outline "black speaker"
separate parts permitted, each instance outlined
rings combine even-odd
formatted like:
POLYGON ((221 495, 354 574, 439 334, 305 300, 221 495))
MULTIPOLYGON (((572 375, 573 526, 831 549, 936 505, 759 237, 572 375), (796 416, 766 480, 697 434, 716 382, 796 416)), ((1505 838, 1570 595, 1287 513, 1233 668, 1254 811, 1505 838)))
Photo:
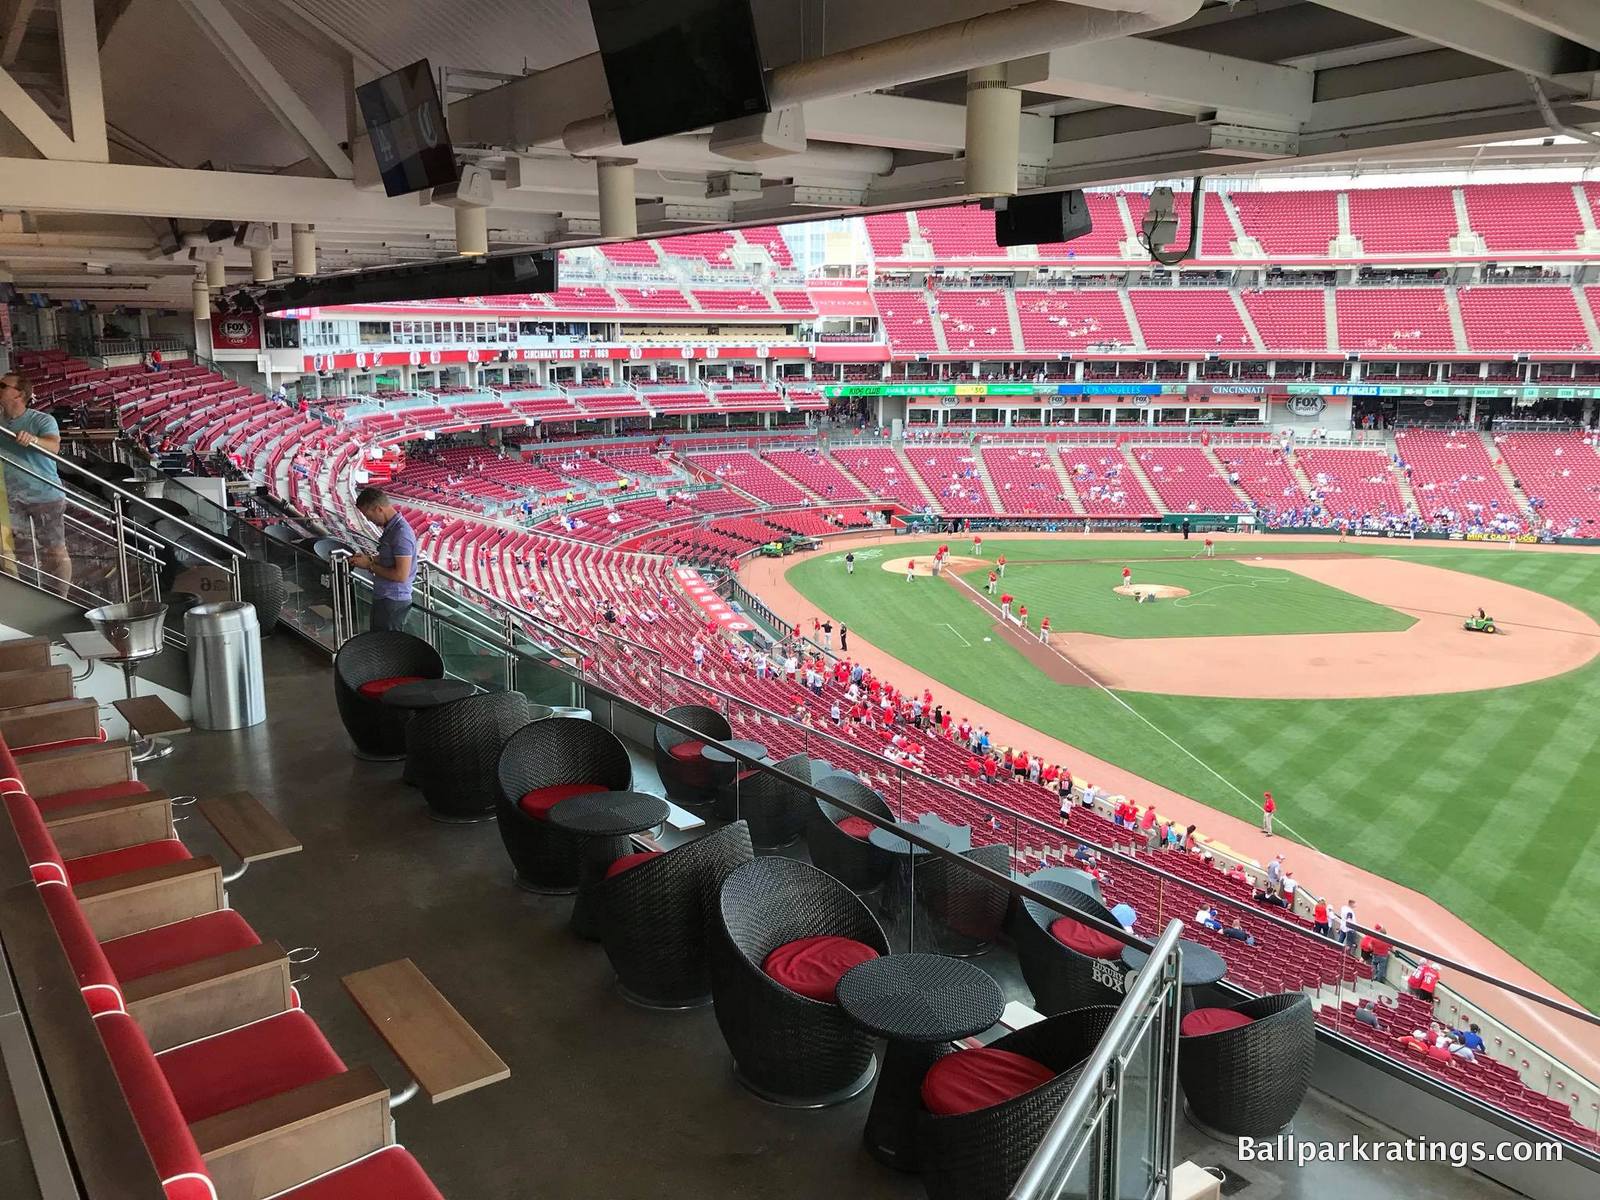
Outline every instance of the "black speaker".
POLYGON ((1004 198, 995 202, 995 242, 1001 247, 1067 242, 1088 234, 1092 229, 1092 222, 1083 191, 1066 191, 1004 198))

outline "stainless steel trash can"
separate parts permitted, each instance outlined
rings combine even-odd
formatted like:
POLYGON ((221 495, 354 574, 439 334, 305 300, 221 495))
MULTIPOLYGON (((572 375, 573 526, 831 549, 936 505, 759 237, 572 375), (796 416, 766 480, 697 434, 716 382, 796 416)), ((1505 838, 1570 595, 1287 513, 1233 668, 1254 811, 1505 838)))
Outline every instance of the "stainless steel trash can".
POLYGON ((253 605, 244 602, 228 601, 195 606, 186 613, 184 621, 191 667, 192 724, 202 729, 221 730, 253 726, 264 721, 266 715, 258 620, 253 605))

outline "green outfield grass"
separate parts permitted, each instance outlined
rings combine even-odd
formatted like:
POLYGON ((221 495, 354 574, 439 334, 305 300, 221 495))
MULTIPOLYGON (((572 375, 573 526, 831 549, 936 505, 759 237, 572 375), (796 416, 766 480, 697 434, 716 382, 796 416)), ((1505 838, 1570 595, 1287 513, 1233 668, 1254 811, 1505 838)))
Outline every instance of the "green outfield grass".
MULTIPOLYGON (((1131 564, 1133 582, 1164 584, 1188 589, 1190 596, 1140 604, 1114 590, 1121 583, 1121 561, 1015 561, 1008 551, 1008 569, 996 592, 1010 592, 1029 609, 1031 625, 1036 628, 1041 617, 1050 616, 1053 628, 1126 638, 1399 631, 1415 623, 1412 617, 1294 573, 1221 558, 1187 558, 1154 564, 1142 562, 1131 564)), ((978 571, 962 576, 975 587, 983 589, 988 572, 978 571)))
MULTIPOLYGON (((1280 800, 1279 826, 1321 850, 1429 894, 1590 1008, 1600 1007, 1600 962, 1587 935, 1600 902, 1600 741, 1593 732, 1600 705, 1600 664, 1540 682, 1485 692, 1394 699, 1271 701, 1181 697, 1053 685, 1009 645, 990 637, 992 620, 949 585, 925 578, 909 584, 860 554, 853 577, 829 554, 792 569, 788 578, 818 608, 868 641, 994 709, 1226 812, 1254 820, 1253 800, 1270 788, 1280 800), (1199 765, 1155 730, 1160 730, 1202 760, 1199 765)), ((1600 618, 1600 556, 1487 550, 1420 544, 1295 541, 1265 537, 1250 542, 1251 556, 1332 552, 1381 554, 1495 579, 1550 595, 1600 618)), ((1139 577, 1158 582, 1187 564, 1195 545, 1173 538, 1091 543, 1064 538, 1004 544, 1019 580, 1040 560, 1103 560, 1117 572, 1128 559, 1139 577)), ((930 554, 937 543, 914 541, 883 546, 883 557, 930 554)), ((953 553, 967 553, 968 543, 950 539, 953 553)))

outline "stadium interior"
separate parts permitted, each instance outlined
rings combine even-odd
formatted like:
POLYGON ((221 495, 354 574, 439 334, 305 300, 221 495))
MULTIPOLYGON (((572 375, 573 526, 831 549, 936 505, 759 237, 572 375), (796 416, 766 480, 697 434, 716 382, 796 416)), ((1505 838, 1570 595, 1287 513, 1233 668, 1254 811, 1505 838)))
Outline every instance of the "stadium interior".
MULTIPOLYGON (((1511 563, 1560 558, 1577 668, 1528 672, 1588 684, 1600 523, 1600 8, 1574 0, 928 0, 912 7, 817 0, 403 0, 0 0, 0 1123, 0 1196, 22 1200, 253 1200, 913 1196, 945 1199, 1594 1196, 1600 1175, 1600 1023, 1595 968, 1564 928, 1512 942, 1438 887, 1386 876, 1363 845, 1304 835, 1309 819, 1205 750, 1227 736, 1134 711, 1139 689, 1095 676, 1071 613, 1042 611, 1019 580, 1123 568, 1119 622, 1190 594, 1146 563, 1392 557, 1538 591, 1511 563), (1069 726, 985 704, 959 687, 940 645, 977 655, 994 638, 1020 690, 1081 688, 1143 722, 1114 755, 1069 726), (895 650, 807 588, 867 576, 923 648, 895 650), (1156 755, 1180 755, 1237 796, 1184 795, 1156 755)), ((1600 904, 1582 770, 1551 793, 1506 795, 1480 829, 1430 813, 1426 830, 1494 858, 1496 832, 1549 808, 1504 886, 1555 890, 1539 856, 1568 839, 1572 912, 1600 904)), ((1452 610, 1444 676, 1499 637, 1531 656, 1533 620, 1452 610)), ((1496 692, 1537 744, 1558 701, 1537 682, 1496 692)), ((1259 698, 1288 727, 1334 695, 1205 689, 1179 695, 1259 698)), ((1380 739, 1359 714, 1366 697, 1480 692, 1427 682, 1341 701, 1347 736, 1380 739)), ((1395 601, 1390 630, 1439 613, 1395 601)), ((1353 585, 1328 610, 1355 626, 1353 585)))

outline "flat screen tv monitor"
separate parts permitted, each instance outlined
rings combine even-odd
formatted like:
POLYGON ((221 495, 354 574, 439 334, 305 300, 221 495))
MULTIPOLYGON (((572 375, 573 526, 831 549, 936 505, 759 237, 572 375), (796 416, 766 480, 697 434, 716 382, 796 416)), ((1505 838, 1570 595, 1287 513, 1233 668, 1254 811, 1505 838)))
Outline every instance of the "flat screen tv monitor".
POLYGON ((622 143, 632 144, 771 111, 749 0, 588 0, 622 143))
POLYGON ((458 171, 444 113, 429 61, 425 58, 356 88, 356 95, 386 192, 391 198, 458 181, 458 171))

